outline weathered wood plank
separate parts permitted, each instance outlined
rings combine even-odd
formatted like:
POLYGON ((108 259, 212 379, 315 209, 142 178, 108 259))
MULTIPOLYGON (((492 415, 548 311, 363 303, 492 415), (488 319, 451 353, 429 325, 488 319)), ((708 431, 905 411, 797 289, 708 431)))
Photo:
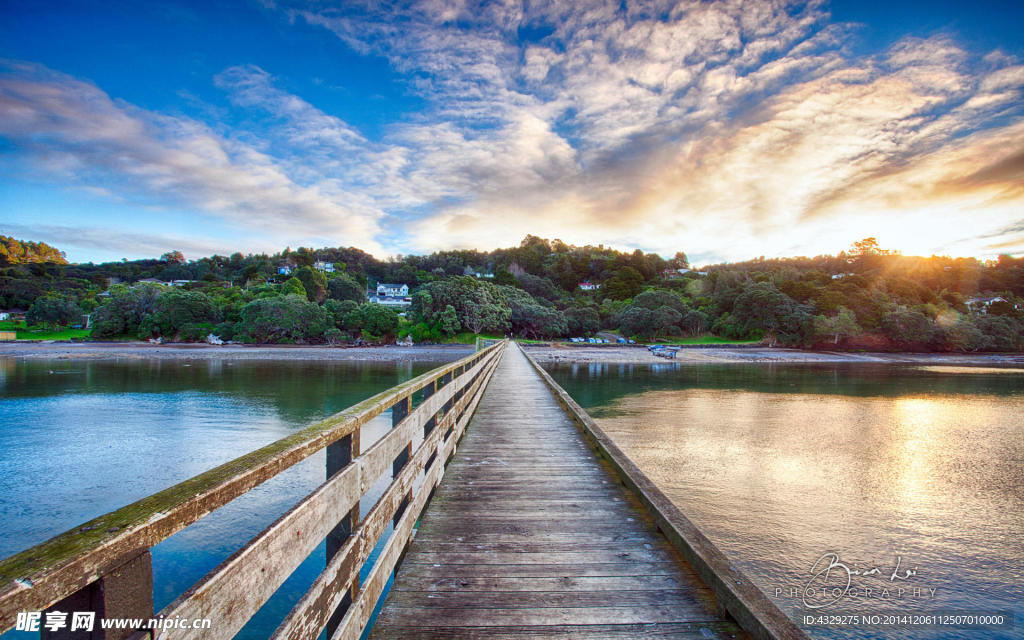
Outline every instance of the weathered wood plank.
POLYGON ((668 622, 692 622, 722 620, 717 612, 703 607, 699 610, 690 610, 672 606, 643 605, 616 607, 550 607, 526 609, 514 608, 476 608, 463 602, 463 606, 445 608, 435 607, 412 609, 394 606, 386 609, 389 619, 403 617, 408 621, 415 620, 418 625, 458 627, 466 626, 477 627, 519 625, 527 626, 546 625, 626 624, 668 622))
POLYGON ((679 554, 655 531, 653 521, 582 440, 579 431, 516 347, 506 351, 494 374, 496 382, 486 390, 465 437, 428 510, 423 514, 418 535, 412 542, 371 637, 568 637, 635 637, 638 632, 686 637, 713 631, 711 626, 689 624, 707 621, 732 634, 739 630, 722 617, 713 594, 681 560, 679 554), (683 622, 683 627, 657 627, 683 622))
POLYGON ((496 638, 513 638, 527 640, 564 640, 568 638, 590 640, 632 640, 636 638, 658 638, 666 640, 732 640, 742 633, 734 623, 712 621, 696 623, 622 624, 604 625, 561 625, 494 627, 463 627, 455 628, 440 626, 429 627, 420 625, 406 626, 391 623, 386 619, 382 631, 373 637, 383 640, 492 640, 496 638))
MULTIPOLYGON (((671 607, 681 609, 690 609, 697 613, 704 612, 702 599, 690 589, 669 590, 583 591, 514 591, 510 592, 494 591, 473 594, 473 608, 539 609, 552 608, 636 607, 645 606, 671 607)), ((409 591, 396 601, 394 609, 459 608, 466 604, 465 595, 459 592, 409 591)))
POLYGON ((654 575, 632 576, 615 575, 611 576, 564 576, 558 577, 470 576, 441 578, 412 585, 407 580, 395 583, 392 591, 419 591, 411 587, 421 587, 429 591, 481 592, 510 592, 581 591, 585 592, 598 591, 624 592, 655 591, 685 587, 695 594, 711 595, 711 591, 695 576, 684 579, 674 575, 654 575))
POLYGON ((407 554, 406 561, 427 564, 438 563, 445 564, 482 565, 499 564, 538 565, 588 563, 651 562, 678 562, 678 555, 664 550, 639 548, 627 549, 608 549, 561 552, 557 551, 539 552, 476 550, 459 550, 453 551, 432 549, 424 551, 417 549, 407 554))
POLYGON ((676 576, 680 574, 679 564, 675 562, 663 562, 659 563, 647 562, 550 564, 457 564, 421 563, 407 561, 403 564, 402 571, 403 577, 412 580, 429 580, 450 577, 470 576, 485 577, 557 577, 618 576, 642 576, 647 575, 676 576))

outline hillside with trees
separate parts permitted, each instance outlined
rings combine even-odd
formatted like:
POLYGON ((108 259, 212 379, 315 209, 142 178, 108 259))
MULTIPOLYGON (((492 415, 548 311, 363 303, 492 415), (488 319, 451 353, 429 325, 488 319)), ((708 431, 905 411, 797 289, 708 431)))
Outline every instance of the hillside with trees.
POLYGON ((0 269, 0 309, 27 311, 26 322, 51 328, 79 324, 88 313, 92 337, 200 341, 211 333, 225 340, 260 343, 343 343, 355 341, 387 341, 410 336, 415 341, 445 341, 466 333, 557 339, 606 331, 643 341, 688 339, 711 335, 730 340, 759 340, 771 345, 829 349, 948 351, 1015 351, 1024 347, 1024 260, 1006 256, 986 263, 973 258, 904 256, 884 249, 871 237, 836 255, 748 261, 691 269, 682 250, 670 259, 640 251, 622 252, 603 246, 576 246, 528 235, 518 246, 486 252, 463 250, 379 259, 356 248, 287 249, 277 254, 217 255, 189 261, 173 250, 156 259, 97 264, 67 264, 61 252, 44 244, 3 239, 8 251, 0 269), (382 281, 409 285, 412 304, 402 316, 392 308, 366 302, 366 292, 382 281))

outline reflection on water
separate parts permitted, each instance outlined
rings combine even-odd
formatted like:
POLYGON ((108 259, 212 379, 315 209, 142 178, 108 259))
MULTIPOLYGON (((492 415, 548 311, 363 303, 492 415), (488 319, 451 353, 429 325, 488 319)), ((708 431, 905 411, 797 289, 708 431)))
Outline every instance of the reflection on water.
MULTIPOLYGON (((280 361, 27 361, 0 358, 0 559, 100 515, 125 505, 290 434, 301 428, 442 363, 395 363, 280 361)), ((159 610, 324 481, 325 458, 322 452, 298 464, 153 548, 155 606, 159 610)), ((237 637, 267 638, 324 566, 325 551, 322 543, 237 637)), ((362 443, 364 448, 391 428, 387 412, 363 427, 362 443)), ((366 498, 361 508, 364 514, 387 485, 386 481, 366 498)), ((12 632, 1 635, 6 640, 34 635, 12 632)))
POLYGON ((1010 373, 869 365, 688 365, 669 363, 650 366, 550 366, 551 374, 589 411, 635 462, 770 596, 797 620, 806 613, 927 613, 940 610, 1015 612, 1019 624, 1012 629, 887 631, 884 627, 807 628, 813 637, 1024 638, 1024 426, 1024 371, 1010 373), (812 565, 828 552, 851 570, 850 589, 834 606, 808 610, 832 599, 832 588, 847 585, 843 567, 809 585, 812 565))

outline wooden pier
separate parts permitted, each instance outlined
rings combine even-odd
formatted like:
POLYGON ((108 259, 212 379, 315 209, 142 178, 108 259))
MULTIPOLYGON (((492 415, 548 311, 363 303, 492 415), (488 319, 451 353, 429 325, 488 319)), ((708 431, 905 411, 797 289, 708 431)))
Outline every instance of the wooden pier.
POLYGON ((558 636, 572 638, 633 638, 646 635, 662 638, 733 638, 744 634, 717 606, 716 597, 657 530, 651 518, 584 441, 579 430, 517 346, 506 351, 431 504, 426 511, 370 638, 375 639, 429 638, 538 638, 558 636))
POLYGON ((612 442, 584 411, 515 344, 503 340, 475 354, 403 383, 288 437, 81 526, 0 562, 0 633, 14 626, 18 613, 92 610, 100 617, 212 620, 210 628, 153 630, 153 625, 76 634, 43 631, 42 638, 116 640, 231 639, 314 549, 326 539, 327 566, 273 634, 272 639, 314 639, 326 630, 328 640, 370 638, 806 638, 805 634, 717 550, 612 442), (153 611, 150 547, 322 448, 327 450, 326 482, 160 612, 153 611), (393 429, 365 450, 359 445, 362 424, 389 410, 393 429), (360 514, 360 498, 385 474, 392 482, 371 509, 360 514), (371 629, 372 617, 392 575, 395 580, 371 629), (381 550, 371 568, 367 564, 374 548, 381 550))

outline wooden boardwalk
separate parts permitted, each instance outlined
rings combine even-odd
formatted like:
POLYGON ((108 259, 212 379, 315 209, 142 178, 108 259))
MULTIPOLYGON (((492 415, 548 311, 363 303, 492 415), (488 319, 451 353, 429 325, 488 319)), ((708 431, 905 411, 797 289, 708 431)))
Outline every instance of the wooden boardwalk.
POLYGON ((656 529, 649 515, 587 446, 577 428, 516 345, 510 343, 424 516, 370 638, 632 638, 646 636, 665 638, 730 638, 747 636, 719 607, 715 596, 656 529))

